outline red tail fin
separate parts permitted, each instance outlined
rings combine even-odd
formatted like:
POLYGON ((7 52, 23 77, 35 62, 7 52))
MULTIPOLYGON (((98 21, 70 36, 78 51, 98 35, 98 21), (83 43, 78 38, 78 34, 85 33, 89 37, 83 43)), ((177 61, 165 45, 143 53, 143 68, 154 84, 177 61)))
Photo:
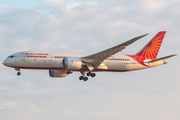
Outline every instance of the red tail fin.
POLYGON ((160 32, 146 45, 140 52, 135 55, 140 56, 142 56, 148 58, 146 59, 151 59, 152 60, 156 59, 157 56, 160 48, 161 46, 161 44, 165 35, 166 31, 162 31, 160 32))

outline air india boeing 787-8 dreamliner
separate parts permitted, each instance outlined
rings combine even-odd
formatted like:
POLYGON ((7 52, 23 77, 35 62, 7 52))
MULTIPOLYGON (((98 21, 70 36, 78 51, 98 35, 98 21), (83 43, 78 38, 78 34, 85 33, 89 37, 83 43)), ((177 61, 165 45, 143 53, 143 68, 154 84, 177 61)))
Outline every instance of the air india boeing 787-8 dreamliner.
POLYGON ((97 75, 93 72, 99 72, 103 71, 112 72, 124 72, 149 68, 161 65, 168 63, 162 60, 172 57, 176 55, 172 55, 156 59, 157 56, 162 42, 165 35, 166 31, 160 31, 141 51, 134 55, 126 55, 128 54, 120 55, 114 55, 117 53, 121 51, 134 42, 147 35, 147 34, 137 37, 118 45, 103 51, 94 54, 74 53, 45 52, 31 51, 27 51, 15 53, 6 58, 3 62, 4 65, 10 67, 14 68, 18 71, 17 76, 21 75, 20 70, 21 69, 34 69, 49 70, 49 73, 50 77, 65 77, 75 71, 77 71, 81 73, 83 75, 78 78, 81 80, 87 81, 88 79, 87 75, 88 76, 94 77, 97 75))

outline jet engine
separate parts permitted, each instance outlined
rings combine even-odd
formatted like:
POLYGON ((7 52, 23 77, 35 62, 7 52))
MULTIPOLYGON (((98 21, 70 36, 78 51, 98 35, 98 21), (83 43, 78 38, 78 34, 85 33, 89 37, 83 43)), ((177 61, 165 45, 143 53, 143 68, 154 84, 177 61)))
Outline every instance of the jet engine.
POLYGON ((52 77, 66 77, 68 74, 69 73, 63 70, 49 70, 49 76, 52 77))
POLYGON ((77 70, 82 68, 82 62, 80 58, 76 58, 70 57, 72 58, 64 58, 63 61, 63 68, 67 70, 77 70))

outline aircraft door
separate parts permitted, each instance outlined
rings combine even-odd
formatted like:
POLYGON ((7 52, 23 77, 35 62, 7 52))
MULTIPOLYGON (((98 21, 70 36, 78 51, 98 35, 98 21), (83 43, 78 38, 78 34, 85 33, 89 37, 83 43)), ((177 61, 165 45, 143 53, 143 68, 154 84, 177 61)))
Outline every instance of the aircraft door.
POLYGON ((51 53, 49 56, 48 54, 48 59, 49 61, 53 61, 53 55, 51 53))
POLYGON ((25 59, 25 53, 21 53, 20 56, 21 61, 25 61, 26 57, 25 59))

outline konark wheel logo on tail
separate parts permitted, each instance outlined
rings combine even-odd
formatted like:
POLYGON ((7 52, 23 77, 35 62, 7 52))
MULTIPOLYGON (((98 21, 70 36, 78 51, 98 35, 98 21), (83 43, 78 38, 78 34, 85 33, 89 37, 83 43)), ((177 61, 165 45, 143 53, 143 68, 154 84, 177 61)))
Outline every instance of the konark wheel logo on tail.
POLYGON ((165 31, 161 31, 163 32, 159 32, 146 46, 136 55, 138 56, 142 56, 148 59, 154 60, 154 58, 155 60, 157 56, 162 43, 164 37, 166 32, 165 31))

